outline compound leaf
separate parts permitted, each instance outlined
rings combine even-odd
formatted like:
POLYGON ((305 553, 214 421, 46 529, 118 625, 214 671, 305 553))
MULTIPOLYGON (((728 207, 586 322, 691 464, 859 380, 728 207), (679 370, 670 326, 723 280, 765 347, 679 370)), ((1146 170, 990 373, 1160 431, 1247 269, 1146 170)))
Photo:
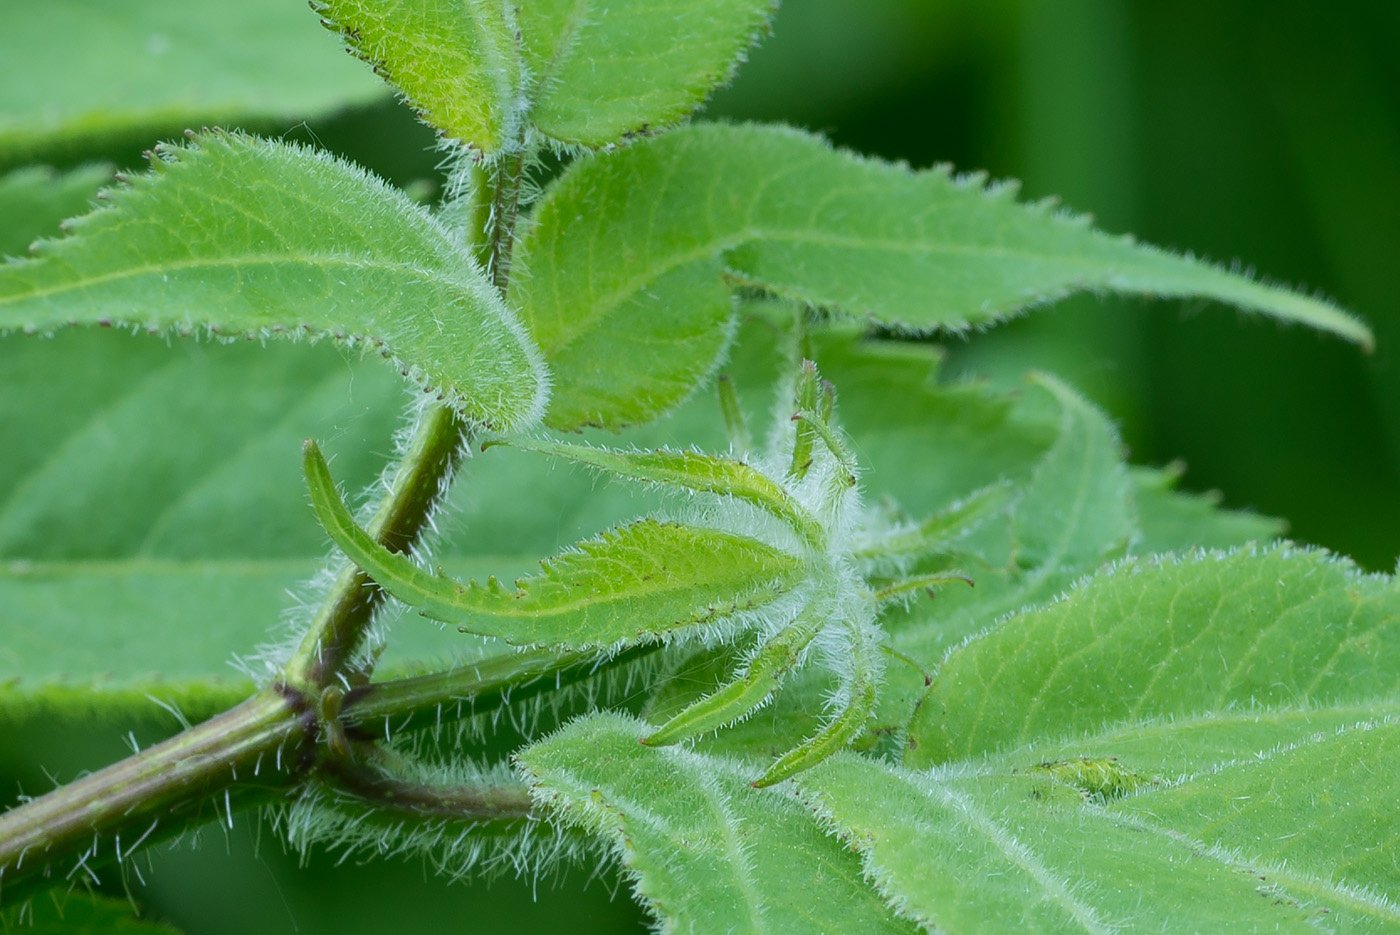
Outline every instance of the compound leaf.
POLYGON ((70 223, 70 237, 36 245, 34 258, 0 265, 0 328, 42 332, 77 323, 250 337, 330 336, 351 345, 375 347, 428 390, 441 394, 468 419, 501 428, 531 423, 542 407, 547 387, 536 349, 475 264, 434 219, 399 192, 350 165, 298 146, 267 142, 232 134, 214 133, 194 137, 188 146, 161 150, 150 173, 106 194, 111 205, 70 223))
POLYGON ((633 879, 636 895, 668 932, 854 933, 914 932, 917 928, 892 917, 862 878, 858 860, 815 824, 806 810, 783 794, 751 788, 752 770, 729 759, 701 755, 677 748, 647 748, 638 743, 650 725, 617 715, 599 713, 576 721, 517 755, 517 762, 533 786, 536 798, 562 820, 604 839, 614 850, 633 879))

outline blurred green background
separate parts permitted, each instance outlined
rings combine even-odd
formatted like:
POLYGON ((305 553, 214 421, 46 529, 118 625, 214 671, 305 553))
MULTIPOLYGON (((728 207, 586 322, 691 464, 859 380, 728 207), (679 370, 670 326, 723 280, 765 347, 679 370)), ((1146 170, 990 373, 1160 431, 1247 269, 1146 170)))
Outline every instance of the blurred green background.
MULTIPOLYGON (((786 121, 826 133, 840 145, 921 166, 940 161, 1022 180, 1028 198, 1057 195, 1104 226, 1328 295, 1371 321, 1378 348, 1369 358, 1340 342, 1218 308, 1090 298, 1073 301, 986 334, 951 342, 950 370, 1014 383, 1029 368, 1051 369, 1076 383, 1115 417, 1137 463, 1186 460, 1186 487, 1222 490, 1226 503, 1288 518, 1295 538, 1351 554, 1370 569, 1390 571, 1400 553, 1400 292, 1400 7, 1394 0, 1023 0, 792 0, 732 87, 717 95, 707 113, 725 118, 786 121)), ((573 932, 641 930, 645 925, 625 897, 608 900, 618 881, 576 870, 561 888, 508 878, 494 885, 443 885, 416 863, 343 867, 322 854, 304 871, 267 835, 245 825, 232 835, 206 830, 201 848, 162 849, 130 884, 155 914, 193 933, 562 930, 573 932)), ((432 138, 396 105, 386 102, 302 124, 256 128, 331 147, 404 185, 437 178, 432 138)), ((32 792, 50 787, 39 763, 65 779, 124 754, 119 727, 95 724, 89 737, 55 739, 35 725, 0 740, 0 773, 32 792)), ((151 139, 106 142, 98 155, 132 167, 151 139)), ((54 163, 74 165, 93 151, 48 153, 54 163)), ((142 743, 172 728, 155 720, 143 728, 142 743)))

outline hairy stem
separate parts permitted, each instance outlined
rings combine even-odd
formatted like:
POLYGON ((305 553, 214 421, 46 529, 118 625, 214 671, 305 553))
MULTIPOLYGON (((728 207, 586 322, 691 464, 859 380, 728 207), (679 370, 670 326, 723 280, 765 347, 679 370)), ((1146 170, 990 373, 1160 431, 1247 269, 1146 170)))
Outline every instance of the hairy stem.
MULTIPOLYGON (((154 842, 215 818, 231 821, 233 809, 269 801, 304 779, 326 760, 315 751, 327 728, 319 704, 326 690, 366 681, 370 664, 352 672, 355 657, 384 595, 358 568, 342 568, 303 640, 274 685, 228 711, 131 757, 0 815, 0 901, 8 903, 41 886, 82 873, 95 878, 95 870, 154 842)), ((405 552, 419 542, 465 451, 466 426, 448 407, 434 406, 424 410, 367 528, 383 546, 405 552)), ((505 293, 523 158, 494 172, 491 222, 484 238, 496 287, 505 293)), ((458 682, 452 700, 473 694, 469 685, 458 682)), ((488 690, 505 694, 500 682, 491 681, 488 690)))
POLYGON ((0 902, 8 903, 35 888, 84 875, 95 880, 95 869, 211 818, 231 821, 235 787, 242 807, 272 798, 293 782, 305 739, 314 728, 314 716, 293 698, 268 689, 224 713, 144 751, 0 815, 0 902))
POLYGON ((541 649, 503 655, 448 671, 383 682, 353 689, 345 695, 339 721, 364 739, 420 729, 490 711, 509 703, 583 680, 603 670, 636 660, 661 650, 660 643, 635 647, 610 657, 600 654, 541 649))

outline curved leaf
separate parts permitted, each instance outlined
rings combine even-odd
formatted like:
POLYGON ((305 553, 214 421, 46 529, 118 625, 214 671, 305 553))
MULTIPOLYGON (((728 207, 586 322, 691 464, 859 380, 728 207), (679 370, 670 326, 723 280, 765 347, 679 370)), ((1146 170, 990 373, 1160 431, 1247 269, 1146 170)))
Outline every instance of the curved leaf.
POLYGON ((257 338, 323 336, 377 349, 429 391, 440 393, 468 419, 502 428, 532 423, 543 406, 547 383, 535 347, 476 266, 443 227, 401 193, 352 166, 301 147, 218 133, 195 137, 189 146, 161 150, 150 172, 107 194, 110 206, 70 223, 68 238, 36 245, 34 258, 0 266, 0 327, 42 333, 67 324, 121 324, 143 329, 257 338))
POLYGON ((862 878, 855 857, 817 826, 805 809, 782 794, 751 788, 747 771, 733 761, 672 748, 649 748, 637 743, 649 725, 616 715, 596 714, 579 720, 517 754, 517 762, 533 785, 536 798, 566 822, 607 840, 633 878, 637 896, 659 920, 663 931, 680 933, 757 932, 785 935, 840 932, 851 935, 918 931, 915 927, 892 917, 862 878))
POLYGON ((754 539, 717 530, 643 520, 582 543, 554 560, 541 563, 543 573, 518 579, 512 591, 491 577, 485 585, 459 582, 426 572, 402 554, 387 551, 358 526, 337 493, 327 467, 314 443, 307 443, 305 465, 312 502, 324 527, 339 547, 389 593, 425 615, 481 635, 501 638, 516 645, 603 649, 651 641, 767 603, 800 582, 804 568, 800 561, 754 539))

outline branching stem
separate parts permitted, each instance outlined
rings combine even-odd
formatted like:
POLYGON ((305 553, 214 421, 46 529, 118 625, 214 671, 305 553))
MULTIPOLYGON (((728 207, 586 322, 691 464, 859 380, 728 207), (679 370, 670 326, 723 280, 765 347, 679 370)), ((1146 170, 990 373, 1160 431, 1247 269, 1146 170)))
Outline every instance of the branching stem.
MULTIPOLYGON (((384 595, 360 570, 348 565, 340 571, 303 640, 273 685, 228 711, 144 751, 0 815, 0 903, 8 904, 43 886, 120 861, 141 848, 213 819, 231 822, 233 810, 274 800, 330 760, 316 753, 327 726, 320 714, 324 692, 366 682, 370 665, 352 672, 357 653, 384 595)), ((466 424, 451 410, 441 405, 425 408, 367 528, 386 548, 407 552, 421 539, 463 456, 467 439, 466 424)), ((494 286, 505 293, 524 156, 497 166, 492 175, 491 214, 484 245, 494 286)), ((397 698, 410 716, 420 707, 456 702, 483 693, 502 701, 509 690, 510 666, 494 671, 487 665, 478 684, 466 673, 448 673, 444 683, 418 682, 408 692, 381 692, 371 709, 380 717, 385 698, 397 698), (435 686, 449 694, 431 700, 426 693, 435 686)), ((580 665, 577 656, 566 661, 537 660, 536 670, 514 672, 527 682, 580 665)), ((505 810, 517 818, 524 805, 511 797, 505 810)), ((348 695, 343 705, 355 711, 348 695)))

